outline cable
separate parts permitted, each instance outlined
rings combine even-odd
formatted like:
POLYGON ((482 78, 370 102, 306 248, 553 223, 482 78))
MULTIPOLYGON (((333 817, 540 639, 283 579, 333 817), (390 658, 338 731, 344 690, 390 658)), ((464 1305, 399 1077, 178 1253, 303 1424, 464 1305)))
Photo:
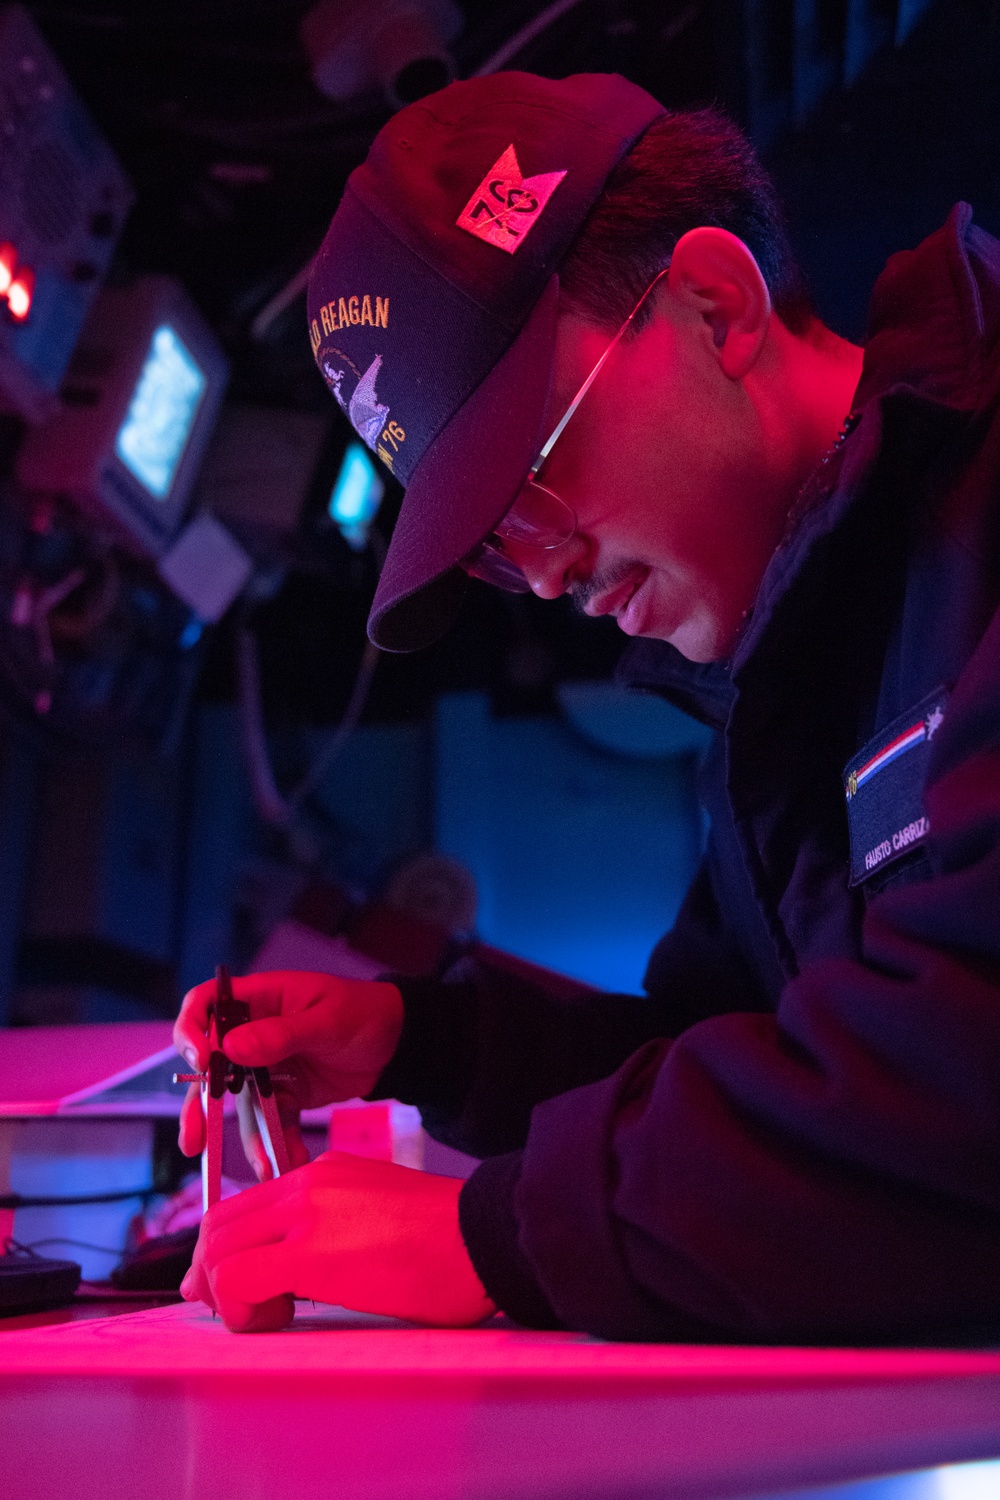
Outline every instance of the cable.
POLYGON ((63 1237, 50 1237, 34 1241, 22 1247, 34 1253, 41 1247, 57 1244, 104 1254, 118 1258, 122 1256, 122 1249, 97 1245, 71 1238, 63 1237))
POLYGON ((119 1289, 106 1282, 91 1281, 83 1277, 78 1285, 74 1300, 75 1304, 84 1303, 114 1302, 123 1303, 153 1303, 174 1302, 182 1300, 180 1292, 167 1289, 119 1289))
POLYGON ((72 1196, 57 1195, 31 1196, 16 1194, 0 1195, 0 1210, 17 1210, 25 1208, 73 1206, 124 1201, 132 1198, 156 1196, 159 1190, 150 1186, 144 1186, 139 1188, 95 1194, 72 1196))
MULTIPOLYGON (((248 624, 237 629, 235 646, 241 735, 255 808, 263 821, 276 828, 287 828, 307 798, 315 791, 357 727, 364 709, 381 653, 370 641, 366 641, 349 699, 340 722, 292 792, 286 798, 278 788, 268 749, 263 709, 257 641, 248 624)), ((379 532, 369 531, 369 544, 375 554, 377 572, 381 573, 387 551, 379 532)))
POLYGON ((16 1240, 11 1236, 7 1236, 0 1244, 3 1253, 15 1256, 22 1256, 35 1259, 42 1259, 31 1247, 16 1240))
POLYGON ((262 820, 275 827, 286 828, 305 800, 314 792, 356 728, 364 708, 381 653, 370 641, 366 641, 350 697, 341 721, 289 797, 282 796, 276 782, 267 745, 262 703, 257 642, 251 629, 245 625, 236 634, 236 657, 242 737, 255 807, 262 820))
POLYGON ((277 787, 266 741, 260 680, 259 661, 256 638, 248 625, 241 625, 236 631, 235 650, 241 735, 254 805, 263 822, 275 827, 284 828, 290 821, 291 809, 277 787))
POLYGON ((289 798, 289 807, 294 813, 318 786, 356 728, 369 693, 375 670, 381 655, 380 649, 366 640, 351 696, 339 725, 289 798))
POLYGON ((502 70, 533 40, 581 2, 581 0, 556 0, 520 28, 507 42, 502 45, 469 76, 474 77, 486 76, 502 70))
MULTIPOLYGON (((148 1291, 140 1289, 119 1290, 108 1283, 91 1281, 85 1278, 79 1281, 72 1302, 135 1302, 177 1300, 181 1294, 166 1290, 148 1291)), ((9 1237, 0 1242, 0 1255, 5 1253, 16 1259, 23 1259, 25 1263, 38 1262, 41 1268, 52 1264, 52 1258, 39 1255, 36 1247, 51 1244, 60 1244, 121 1258, 123 1251, 76 1240, 53 1237, 33 1242, 29 1246, 9 1237)))
POLYGON ((250 325, 250 336, 256 341, 262 340, 271 326, 307 287, 318 253, 318 251, 264 306, 256 315, 250 325))

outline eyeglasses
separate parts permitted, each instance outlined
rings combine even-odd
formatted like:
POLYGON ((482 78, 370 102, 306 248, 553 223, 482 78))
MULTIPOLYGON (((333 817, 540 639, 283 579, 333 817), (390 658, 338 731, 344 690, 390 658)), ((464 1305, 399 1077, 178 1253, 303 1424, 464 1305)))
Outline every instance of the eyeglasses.
POLYGON ((657 274, 598 360, 532 464, 526 479, 513 504, 489 536, 462 560, 461 566, 466 573, 510 592, 529 592, 531 587, 526 576, 507 549, 506 542, 550 552, 570 541, 576 533, 578 524, 574 510, 561 496, 538 480, 540 471, 605 364, 628 331, 652 292, 669 270, 669 265, 657 274))

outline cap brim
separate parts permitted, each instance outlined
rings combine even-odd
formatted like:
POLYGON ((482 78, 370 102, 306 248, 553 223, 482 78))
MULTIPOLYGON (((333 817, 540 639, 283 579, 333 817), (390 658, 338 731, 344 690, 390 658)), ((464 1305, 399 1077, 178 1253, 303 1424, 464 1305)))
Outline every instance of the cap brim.
POLYGON ((428 448, 409 481, 379 581, 368 622, 369 639, 386 651, 405 652, 431 644, 446 631, 458 613, 468 581, 458 564, 494 529, 514 500, 545 437, 542 430, 554 356, 559 286, 557 275, 552 277, 512 345, 428 448))

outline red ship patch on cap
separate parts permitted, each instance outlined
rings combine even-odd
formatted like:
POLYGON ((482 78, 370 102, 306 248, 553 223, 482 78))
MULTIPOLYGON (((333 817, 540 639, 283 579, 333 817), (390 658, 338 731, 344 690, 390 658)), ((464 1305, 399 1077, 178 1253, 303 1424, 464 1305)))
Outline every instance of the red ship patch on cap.
POLYGON ((457 226, 504 251, 514 254, 538 219, 555 189, 567 174, 565 170, 523 178, 512 143, 501 156, 479 184, 456 221, 457 226))

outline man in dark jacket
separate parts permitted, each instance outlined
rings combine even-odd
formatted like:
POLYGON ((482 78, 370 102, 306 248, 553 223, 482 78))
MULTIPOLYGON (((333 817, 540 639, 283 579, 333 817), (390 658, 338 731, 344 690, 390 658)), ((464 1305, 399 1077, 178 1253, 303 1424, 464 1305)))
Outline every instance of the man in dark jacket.
MULTIPOLYGON (((742 138, 715 115, 671 116, 623 79, 509 76, 458 85, 397 115, 351 181, 318 262, 309 301, 314 353, 338 402, 408 488, 369 624, 378 645, 405 650, 435 638, 455 614, 467 573, 550 597, 570 591, 590 614, 613 613, 634 642, 623 668, 629 682, 665 695, 718 730, 703 772, 710 847, 676 924, 651 956, 644 998, 539 986, 505 965, 471 954, 442 980, 359 985, 315 975, 262 976, 237 983, 258 1019, 226 1040, 236 1062, 289 1062, 299 1081, 285 1109, 368 1093, 417 1102, 435 1135, 486 1159, 465 1185, 334 1155, 212 1210, 185 1291, 213 1303, 233 1327, 280 1325, 298 1294, 440 1323, 474 1322, 498 1306, 521 1321, 621 1338, 874 1341, 973 1337, 1000 1328, 1000 423, 1000 250, 961 207, 916 251, 894 257, 875 290, 864 358, 810 315, 768 186, 742 138)), ((203 1063, 208 985, 187 996, 176 1034, 192 1061, 203 1063)), ((201 1113, 192 1099, 181 1123, 185 1149, 201 1147, 201 1113)))

